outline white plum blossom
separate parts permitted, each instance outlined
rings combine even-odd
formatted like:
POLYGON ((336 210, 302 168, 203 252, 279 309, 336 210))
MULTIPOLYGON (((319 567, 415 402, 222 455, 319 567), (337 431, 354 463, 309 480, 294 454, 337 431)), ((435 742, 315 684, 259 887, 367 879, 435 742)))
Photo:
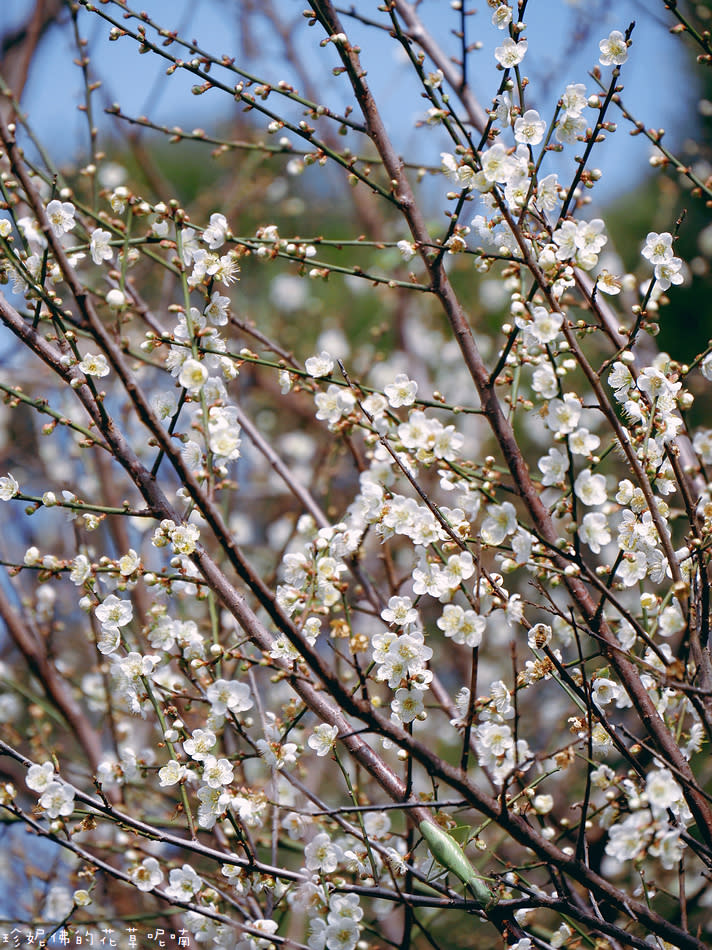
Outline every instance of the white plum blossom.
POLYGON ((305 367, 307 372, 311 376, 316 378, 320 377, 327 376, 331 373, 334 367, 334 360, 327 351, 323 351, 317 355, 308 358, 305 362, 305 367))
POLYGON ((556 448, 551 448, 537 463, 540 471, 544 477, 542 479, 542 485, 562 485, 569 467, 569 461, 565 453, 556 448))
POLYGON ((401 687, 396 690, 391 705, 393 716, 402 723, 406 724, 411 722, 417 718, 424 718, 424 703, 422 690, 401 687))
POLYGON ((51 781, 45 788, 38 801, 38 804, 48 817, 52 819, 60 817, 68 817, 74 810, 74 791, 67 785, 60 781, 51 781))
POLYGON ((584 84, 580 83, 567 85, 564 93, 561 98, 561 106, 564 112, 570 116, 579 116, 588 105, 588 99, 584 84))
POLYGON ((215 788, 205 785, 198 789, 197 796, 201 803, 198 807, 198 824, 203 828, 209 829, 215 826, 216 820, 224 814, 231 801, 231 795, 222 788, 215 788))
POLYGON ((537 145, 542 141, 546 128, 546 123, 540 119, 539 113, 535 110, 531 109, 515 120, 514 129, 514 137, 517 142, 532 146, 537 145))
POLYGON ((532 390, 540 397, 545 400, 549 400, 555 397, 558 392, 558 383, 556 375, 549 365, 546 364, 537 368, 534 372, 532 378, 532 390))
POLYGON ((112 260, 113 256, 113 252, 110 246, 110 241, 112 236, 110 232, 100 228, 95 228, 90 235, 90 254, 93 262, 97 265, 101 265, 104 260, 112 260))
POLYGON ((178 399, 176 393, 172 391, 160 391, 152 394, 150 402, 151 408, 160 421, 170 420, 176 412, 178 404, 178 399))
POLYGON ((97 638, 97 650, 104 655, 109 655, 115 652, 118 648, 121 642, 121 634, 119 628, 111 626, 103 626, 97 638))
POLYGON ((684 275, 682 272, 683 261, 675 256, 655 264, 654 274, 656 279, 656 285, 660 290, 665 291, 669 289, 671 285, 681 285, 684 281, 684 275))
POLYGON ((597 435, 590 433, 588 429, 582 427, 569 434, 568 439, 568 445, 571 453, 590 457, 600 444, 600 439, 597 435))
MULTIPOLYGON (((44 715, 41 670, 14 677, 15 654, 0 662, 0 726, 22 744, 26 789, 0 780, 0 805, 52 835, 75 837, 140 891, 193 909, 177 918, 197 947, 261 950, 299 939, 311 950, 360 950, 368 939, 399 941, 397 919, 415 885, 423 924, 447 905, 446 874, 461 863, 445 845, 428 855, 417 826, 422 816, 474 828, 459 840, 505 900, 498 906, 512 950, 605 940, 595 915, 596 871, 610 883, 618 942, 672 939, 688 924, 672 905, 678 891, 701 946, 704 928, 702 804, 693 815, 696 780, 708 766, 703 673, 694 635, 706 633, 704 568, 712 543, 712 423, 707 421, 712 348, 701 340, 696 357, 675 336, 675 286, 703 277, 712 259, 712 224, 701 233, 687 263, 675 255, 678 231, 641 234, 620 258, 594 210, 600 172, 589 153, 616 128, 608 107, 630 40, 616 29, 598 44, 607 82, 562 82, 549 101, 519 69, 527 52, 525 2, 489 0, 499 85, 496 98, 463 108, 454 75, 412 55, 428 111, 415 122, 431 145, 398 160, 421 189, 413 193, 386 150, 356 149, 360 123, 348 102, 311 103, 289 84, 291 65, 261 81, 234 74, 232 92, 245 109, 264 114, 274 159, 282 173, 203 192, 189 205, 112 188, 91 163, 56 186, 38 166, 32 195, 8 147, 0 225, 1 277, 22 303, 19 325, 10 299, 2 318, 19 333, 5 360, 17 377, 0 406, 0 444, 15 475, 0 476, 5 515, 7 581, 28 636, 46 643, 53 666, 106 745, 96 763, 77 761, 56 716, 44 715), (319 175, 335 158, 345 166, 360 212, 348 220, 327 179, 304 190, 292 175, 319 175), (459 801, 457 770, 495 797, 488 828, 459 801), (27 340, 59 375, 51 394, 14 353, 27 340), (121 809, 85 806, 93 772, 104 805, 121 809), (251 271, 247 295, 232 287, 243 260, 251 271), (333 120, 347 135, 340 149, 322 134, 333 120), (255 223, 263 195, 280 225, 255 223), (238 233, 215 208, 242 208, 238 233), (30 409, 47 440, 22 431, 30 409), (584 845, 598 841, 603 854, 588 868, 584 845), (318 223, 314 197, 329 207, 332 223, 318 223), (128 471, 86 463, 92 457, 121 461, 128 471), (371 197, 394 214, 368 214, 371 197)), ((114 912, 85 865, 86 881, 69 865, 36 913, 59 920, 93 900, 99 922, 114 912)), ((321 38, 338 71, 354 67, 357 48, 339 32, 321 38)), ((195 48, 183 66, 217 74, 198 93, 230 77, 195 48)), ((446 28, 464 25, 471 6, 455 0, 446 28)), ((700 156, 679 177, 708 178, 700 156)), ((478 910, 457 900, 448 914, 478 910)), ((670 217, 664 201, 652 221, 670 217)), ((650 164, 670 165, 659 150, 650 164)))
POLYGON ((635 585, 646 576, 648 567, 646 555, 644 551, 627 552, 619 565, 616 577, 625 587, 631 587, 635 585))
POLYGON ((542 178, 537 182, 535 202, 537 208, 541 211, 549 212, 554 211, 558 204, 559 200, 559 189, 558 176, 553 173, 542 178))
POLYGON ((315 728, 312 734, 307 741, 307 745, 314 751, 318 757, 323 757, 329 754, 333 748, 339 730, 337 725, 330 726, 328 723, 322 723, 315 728))
POLYGON ((556 312, 552 313, 543 307, 535 307, 532 312, 532 322, 526 325, 526 332, 536 343, 545 344, 553 342, 558 336, 562 326, 563 318, 561 314, 556 312))
POLYGON ((210 730, 194 729, 191 738, 183 742, 183 748, 186 754, 196 761, 204 761, 210 753, 210 749, 214 747, 217 741, 216 734, 210 730))
POLYGON ((629 706, 631 702, 620 685, 609 678, 601 676, 596 678, 593 684, 592 693, 592 700, 597 706, 602 707, 614 702, 619 708, 629 706))
POLYGON ((607 242, 607 237, 604 231, 605 226, 603 220, 598 217, 589 221, 579 222, 576 233, 576 245, 579 250, 584 253, 589 252, 596 254, 600 251, 607 242))
POLYGON ((38 793, 44 792, 53 781, 55 781, 56 776, 53 763, 48 761, 41 764, 32 764, 28 770, 25 782, 28 788, 38 793))
POLYGON ((208 445, 211 452, 217 457, 226 461, 233 461, 240 457, 241 435, 241 428, 236 418, 235 411, 233 407, 227 408, 214 406, 209 410, 208 425, 208 445))
POLYGON ((578 534, 581 541, 589 547, 592 552, 598 554, 603 546, 607 545, 611 540, 611 533, 606 515, 600 512, 591 512, 585 514, 578 529, 578 534))
POLYGON ((485 178, 489 182, 503 182, 507 180, 513 167, 513 164, 504 146, 500 143, 496 143, 481 154, 481 160, 482 172, 485 178))
POLYGON ((447 604, 444 608, 443 613, 437 621, 437 625, 443 632, 445 636, 451 638, 455 642, 471 648, 476 648, 481 644, 483 635, 486 628, 486 619, 472 610, 466 610, 459 605, 453 604, 447 604))
POLYGON ((127 577, 131 576, 140 567, 140 557, 134 549, 131 549, 119 559, 118 564, 119 571, 122 576, 127 577))
POLYGON ((406 374, 398 374, 393 382, 387 385, 384 390, 386 396, 391 407, 395 408, 412 405, 415 401, 418 388, 417 382, 408 378, 406 374))
POLYGON ((202 781, 211 788, 218 789, 231 784, 234 777, 232 764, 225 758, 217 758, 212 755, 207 755, 203 763, 203 768, 202 781))
POLYGON ((389 686, 393 689, 397 688, 404 679, 422 678, 425 672, 425 665, 433 654, 433 650, 424 644, 423 634, 419 632, 384 638, 374 637, 374 646, 378 649, 380 644, 383 644, 380 655, 374 650, 374 660, 380 663, 375 677, 380 680, 387 680, 389 686))
POLYGON ((132 681, 136 683, 144 678, 150 677, 157 663, 159 658, 153 655, 143 655, 135 651, 131 651, 126 656, 116 660, 113 671, 127 680, 132 681))
POLYGON ((141 891, 149 891, 160 885, 164 879, 164 875, 156 858, 152 857, 148 857, 140 864, 133 868, 129 872, 129 877, 133 884, 141 891))
POLYGON ((204 363, 193 358, 187 358, 182 364, 178 378, 180 385, 193 394, 197 393, 202 389, 208 378, 208 371, 204 363))
POLYGON ((517 529, 516 511, 511 502, 505 502, 500 505, 494 505, 488 508, 488 514, 481 526, 480 535, 483 542, 491 546, 497 546, 503 543, 504 539, 517 529))
POLYGON ((528 45, 526 40, 521 40, 516 42, 508 36, 503 42, 501 46, 497 47, 494 54, 497 61, 503 68, 508 69, 513 67, 521 63, 527 51, 528 45))
POLYGON ((87 376, 104 377, 110 374, 110 368, 107 359, 103 354, 86 354, 77 367, 87 376))
POLYGON ((248 684, 232 680, 218 679, 209 686, 206 692, 206 697, 215 715, 225 715, 228 710, 235 714, 249 710, 254 704, 248 684))
POLYGON ((227 221, 224 215, 220 213, 213 213, 210 217, 210 221, 209 226, 204 229, 202 237, 204 241, 212 251, 224 245, 229 228, 227 221))
MULTIPOLYGON (((441 155, 441 161, 443 170, 452 183, 459 187, 464 188, 471 189, 475 186, 478 179, 478 174, 470 164, 458 162, 452 154, 443 152, 441 155)), ((415 246, 411 245, 415 253, 415 246)), ((398 242, 400 243, 407 244, 407 242, 398 242)))
POLYGON ((226 287, 239 280, 240 266, 236 255, 233 251, 222 256, 208 255, 204 263, 205 271, 203 275, 201 267, 196 267, 191 277, 191 282, 195 277, 195 283, 199 283, 203 279, 205 275, 221 281, 226 287))
POLYGON ((159 777, 159 783, 161 787, 169 787, 177 784, 187 778, 189 773, 185 765, 172 759, 168 764, 159 769, 158 775, 159 777))
POLYGON ((533 537, 529 532, 520 527, 511 538, 511 545, 515 563, 520 564, 524 564, 528 562, 531 556, 533 537))
POLYGON ((622 280, 610 273, 604 268, 596 279, 596 285, 599 291, 611 296, 617 295, 621 292, 622 286, 622 280))
POLYGON ((606 481, 605 476, 599 473, 594 475, 589 469, 584 469, 579 474, 574 483, 574 490, 577 497, 587 506, 593 506, 603 504, 606 499, 606 481))
POLYGON ((126 304, 126 295, 119 288, 113 288, 107 292, 105 300, 108 306, 113 310, 121 310, 126 304))
POLYGON ((496 97, 494 101, 496 106, 495 115, 497 120, 502 128, 506 129, 511 126, 513 119, 513 105, 511 95, 507 90, 496 97))
POLYGON ((661 636, 667 638, 671 637, 685 628, 685 621, 678 604, 671 604, 662 610, 659 617, 657 629, 657 633, 661 636))
POLYGON ((646 808, 634 812, 612 826, 609 830, 609 839, 605 848, 606 854, 620 862, 633 861, 642 856, 648 843, 652 837, 652 816, 646 808))
POLYGON ((627 61, 628 51, 627 44, 624 34, 617 30, 613 30, 608 37, 600 41, 599 46, 601 53, 599 61, 604 66, 612 65, 617 66, 623 65, 627 61))
POLYGON ((450 588, 455 589, 464 581, 469 579, 474 574, 475 570, 474 559, 470 551, 465 551, 460 554, 454 554, 449 557, 443 569, 443 575, 446 582, 450 588))
POLYGON ((307 845, 305 849, 305 867, 310 870, 317 870, 327 874, 335 871, 343 857, 343 851, 339 846, 333 843, 327 833, 322 832, 316 835, 307 845))
POLYGON ((488 710, 483 712, 483 716, 488 715, 494 719, 508 720, 514 718, 515 713, 511 698, 511 694, 505 683, 501 680, 490 683, 490 691, 491 704, 488 710))
POLYGON ((200 532, 197 525, 191 524, 172 525, 169 531, 169 537, 173 548, 176 553, 186 555, 190 555, 195 551, 196 545, 200 537, 200 532))
POLYGON ((397 248, 404 262, 408 262, 416 256, 417 252, 416 246, 411 242, 404 240, 397 241, 397 248))
POLYGON ((575 222, 571 220, 565 220, 553 234, 553 241, 557 246, 556 257, 561 261, 567 261, 573 259, 583 269, 590 270, 595 266, 598 260, 598 254, 608 240, 604 232, 604 222, 600 219, 593 219, 589 221, 575 222))
POLYGON ((356 399, 351 390, 331 383, 325 393, 320 392, 315 395, 315 401, 317 408, 316 418, 320 420, 326 420, 330 427, 335 425, 344 417, 350 414, 356 405, 356 399))
POLYGON ((307 816, 301 815, 296 812, 289 812, 282 820, 282 827, 286 830, 288 835, 291 840, 299 840, 303 838, 309 826, 310 820, 307 816))
POLYGON ((569 392, 564 394, 563 399, 556 398, 550 401, 546 419, 547 426, 558 435, 565 435, 574 431, 578 426, 582 408, 580 399, 573 393, 569 392))
POLYGON ((114 189, 109 197, 109 202, 112 209, 116 214, 122 214, 125 210, 129 193, 128 189, 122 185, 118 185, 114 189))
POLYGON ((649 232, 646 238, 645 244, 641 252, 642 256, 648 260, 654 266, 674 258, 673 246, 673 236, 668 232, 649 232))
POLYGON ((168 896, 177 900, 190 901, 195 894, 202 888, 202 880, 190 864, 183 864, 182 868, 174 868, 170 871, 169 878, 169 883, 165 890, 165 892, 168 896))
POLYGON ((285 370, 280 370, 278 376, 280 387, 280 391, 282 395, 285 395, 291 391, 293 384, 293 379, 292 374, 285 370))
POLYGON ((413 603, 411 597, 404 597, 394 596, 389 599, 388 606, 381 611, 381 618, 387 623, 396 625, 406 627, 416 623, 418 619, 418 611, 413 607, 413 603))
POLYGON ((47 206, 46 210, 49 221, 55 236, 60 237, 74 228, 76 223, 74 219, 75 209, 74 205, 70 202, 63 202, 57 199, 53 199, 47 206))
POLYGON ((17 481, 11 473, 9 473, 5 476, 0 477, 0 501, 8 501, 19 493, 19 485, 17 481))
POLYGON ((209 440, 208 444, 211 452, 218 458, 227 461, 233 461, 240 457, 240 449, 241 441, 239 427, 224 425, 210 426, 209 431, 209 440))
MULTIPOLYGON (((364 814, 364 826, 368 835, 375 838, 382 839, 387 837, 391 827, 391 820, 387 811, 371 811, 364 814)), ((349 895, 340 895, 350 903, 351 907, 350 916, 358 912, 358 916, 354 919, 360 919, 363 913, 358 906, 358 901, 356 893, 349 895)))
POLYGON ((438 69, 428 74, 424 81, 425 86, 432 89, 436 89, 441 87, 444 76, 442 70, 438 69))
POLYGON ((133 615, 133 608, 131 602, 126 600, 122 600, 112 594, 106 597, 103 602, 96 607, 95 614, 100 623, 104 628, 111 629, 115 629, 126 625, 131 622, 133 615))
POLYGON ((583 134, 587 127, 587 122, 584 116, 567 112, 558 120, 555 132, 555 137, 558 142, 564 144, 573 144, 583 134))
POLYGON ((526 741, 519 739, 516 748, 510 727, 506 723, 489 720, 480 724, 475 731, 475 742, 481 766, 490 770, 494 781, 498 784, 502 783, 515 767, 515 761, 518 762, 519 768, 523 768, 530 754, 526 741))
POLYGON ((615 398, 620 402, 625 400, 630 389, 634 382, 632 374, 629 367, 624 363, 620 361, 615 361, 608 377, 608 382, 615 392, 615 398))
POLYGON ((712 429, 700 429, 695 434, 693 440, 693 447, 704 463, 708 464, 712 463, 712 429))
POLYGON ((512 11, 507 2, 502 2, 496 6, 492 15, 492 22, 498 29, 503 30, 508 26, 512 19, 512 11))
POLYGON ((297 754, 298 748, 296 743, 279 741, 277 737, 270 739, 258 739, 256 743, 257 750, 269 767, 277 770, 281 770, 287 765, 294 764, 297 760, 297 754))
POLYGON ((210 300, 204 309, 203 314, 212 325, 217 326, 222 326, 227 324, 229 316, 230 298, 220 295, 219 291, 215 290, 212 294, 210 300))
POLYGON ((77 892, 74 892, 74 901, 72 894, 68 888, 61 884, 52 884, 47 891, 40 913, 43 920, 62 921, 68 917, 73 911, 77 892))
POLYGON ((668 407, 673 408, 669 404, 670 397, 675 396, 681 387, 681 383, 671 381, 667 377, 661 370, 654 366, 648 366, 643 369, 638 379, 637 385, 639 390, 649 396, 651 400, 656 399, 659 401, 662 399, 668 400, 668 407))

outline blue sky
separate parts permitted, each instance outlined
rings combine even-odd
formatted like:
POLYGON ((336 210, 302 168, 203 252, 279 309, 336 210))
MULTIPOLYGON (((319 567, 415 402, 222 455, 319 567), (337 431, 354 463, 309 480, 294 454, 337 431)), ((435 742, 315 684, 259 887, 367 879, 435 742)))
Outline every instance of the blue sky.
MULTIPOLYGON (((694 111, 694 89, 686 77, 683 44, 667 35, 671 22, 663 4, 648 0, 530 0, 526 18, 529 47, 524 71, 530 78, 530 103, 546 117, 567 82, 584 82, 591 93, 596 90, 587 72, 598 62, 598 41, 612 29, 623 29, 635 19, 634 46, 623 74, 625 104, 647 125, 667 128, 670 140, 679 142, 689 129, 689 117, 694 111)), ((103 106, 116 101, 127 114, 143 115, 188 129, 199 126, 208 130, 237 107, 228 97, 214 92, 197 98, 189 92, 194 80, 180 73, 166 80, 165 66, 150 55, 140 55, 131 39, 108 42, 108 25, 84 12, 79 20, 93 56, 92 73, 104 83, 95 100, 101 128, 107 129, 116 121, 100 114, 103 106)), ((81 100, 81 76, 76 64, 71 29, 53 29, 45 39, 22 102, 54 157, 66 161, 85 153, 87 139, 85 118, 75 108, 81 100)), ((447 143, 413 127, 425 105, 410 83, 409 68, 388 37, 355 24, 346 27, 351 37, 361 44, 370 83, 379 96, 383 114, 400 151, 417 155, 419 161, 435 161, 447 143)), ((236 57, 246 34, 238 0, 141 0, 140 7, 164 26, 196 39, 207 50, 236 57)), ((631 138, 623 121, 616 135, 599 149, 595 163, 606 173, 596 193, 602 203, 638 184, 650 149, 643 137, 631 138)), ((334 51, 319 49, 319 26, 309 30, 300 14, 304 6, 301 0, 272 0, 284 23, 295 21, 295 49, 310 66, 319 56, 324 62, 320 87, 328 104, 344 102, 345 80, 330 76, 334 51)), ((468 18, 469 40, 482 42, 482 49, 472 55, 470 81, 485 105, 489 104, 498 82, 492 51, 504 36, 491 25, 487 6, 481 2, 479 14, 468 18)), ((293 71, 284 63, 271 29, 264 21, 255 28, 250 40, 255 51, 250 67, 269 81, 294 80, 293 71)), ((448 0, 424 0, 420 13, 448 51, 457 52, 457 43, 448 33, 460 23, 448 0)), ((29 0, 21 0, 0 9, 0 30, 33 8, 29 0)), ((375 0, 357 6, 364 15, 380 18, 375 0)), ((103 7, 121 17, 118 7, 103 7)))

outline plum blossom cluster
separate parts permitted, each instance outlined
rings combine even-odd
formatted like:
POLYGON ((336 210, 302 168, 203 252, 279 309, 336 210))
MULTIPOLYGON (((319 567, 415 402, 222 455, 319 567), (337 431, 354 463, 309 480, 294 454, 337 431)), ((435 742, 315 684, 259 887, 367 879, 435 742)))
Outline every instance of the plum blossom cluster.
MULTIPOLYGON (((2 276, 24 300, 22 312, 2 298, 2 320, 57 381, 47 391, 7 381, 0 430, 18 407, 43 419, 40 448, 7 442, 16 454, 0 481, 3 512, 34 519, 8 531, 8 547, 27 534, 0 595, 0 616, 32 675, 19 681, 0 663, 1 752, 26 769, 25 790, 0 784, 0 807, 73 851, 66 872, 86 879, 64 910, 78 915, 94 893, 107 918, 118 911, 111 885, 132 887, 141 920, 153 920, 156 899, 172 902, 197 943, 214 949, 267 950, 286 938, 314 950, 356 950, 376 935, 405 948, 466 944, 474 918, 510 950, 635 941, 702 949, 712 837, 707 742, 712 734, 708 549, 712 535, 712 430, 687 413, 712 376, 712 352, 684 364, 655 348, 655 316, 689 274, 670 232, 649 232, 634 274, 616 275, 615 235, 586 205, 600 173, 587 166, 595 143, 610 132, 632 34, 615 30, 599 44, 601 66, 613 67, 608 96, 570 82, 547 112, 522 73, 530 45, 510 3, 491 2, 500 87, 487 110, 431 44, 412 60, 436 130, 451 141, 440 162, 449 192, 445 233, 420 212, 408 162, 397 161, 363 78, 347 15, 317 1, 308 13, 364 114, 315 103, 285 80, 260 82, 229 58, 172 59, 169 72, 190 68, 198 95, 223 88, 280 140, 228 143, 254 157, 245 194, 265 193, 272 222, 238 233, 253 207, 204 204, 196 209, 143 199, 120 170, 86 165, 73 188, 38 166, 31 176, 1 115, 0 130, 9 171, 1 183, 8 217, 0 222, 2 276), (336 224, 312 230, 294 175, 330 163, 353 184, 360 235, 331 236, 336 224), (352 308, 379 317, 347 339, 352 308), (570 181, 549 163, 554 151, 572 159, 570 181), (284 175, 261 175, 260 162, 282 162, 284 175), (289 332, 274 328, 272 308, 289 316, 289 332), (490 310, 492 333, 475 325, 480 309, 490 310)), ((126 12, 110 34, 153 52, 152 19, 126 12)), ((418 10, 382 9, 384 29, 416 48, 418 10)), ((157 31, 169 61, 178 35, 157 31)), ((111 2, 86 14, 110 19, 111 2)))
POLYGON ((184 264, 193 268, 188 277, 189 286, 197 287, 207 278, 220 281, 223 285, 228 286, 239 279, 240 267, 236 255, 233 250, 221 255, 214 253, 224 245, 230 234, 228 222, 224 215, 218 212, 211 215, 209 224, 199 235, 194 229, 189 227, 182 230, 180 237, 181 256, 184 264), (201 241, 207 245, 207 249, 201 245, 201 241))
POLYGON ((42 814, 51 820, 67 818, 73 814, 75 806, 75 791, 57 775, 52 762, 31 765, 27 772, 25 782, 28 788, 38 796, 37 805, 42 814))
POLYGON ((691 818, 683 797, 681 788, 668 769, 656 769, 647 774, 644 791, 639 791, 633 787, 629 789, 628 805, 631 810, 612 823, 606 853, 620 863, 638 860, 646 854, 658 859, 664 868, 670 870, 678 866, 685 849, 682 835, 691 818))
POLYGON ((668 232, 661 233, 651 232, 647 235, 645 244, 641 252, 643 257, 647 259, 654 267, 654 272, 656 287, 661 291, 666 291, 673 285, 682 284, 684 279, 683 268, 683 261, 674 255, 673 248, 673 236, 668 232))

